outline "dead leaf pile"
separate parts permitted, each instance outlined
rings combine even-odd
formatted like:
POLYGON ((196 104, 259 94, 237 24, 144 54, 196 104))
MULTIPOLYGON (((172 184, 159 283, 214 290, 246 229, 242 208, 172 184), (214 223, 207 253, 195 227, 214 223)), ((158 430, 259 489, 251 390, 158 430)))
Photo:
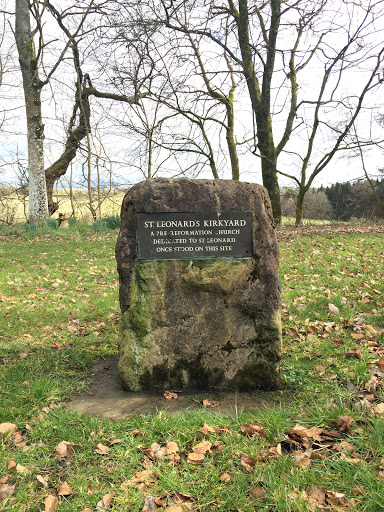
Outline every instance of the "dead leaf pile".
POLYGON ((325 491, 317 486, 311 486, 311 488, 305 490, 303 489, 300 491, 295 488, 290 492, 288 496, 291 501, 295 502, 299 499, 307 502, 308 506, 311 511, 317 511, 322 509, 327 510, 349 510, 354 510, 354 503, 352 499, 351 502, 347 502, 345 498, 345 494, 330 490, 325 491))

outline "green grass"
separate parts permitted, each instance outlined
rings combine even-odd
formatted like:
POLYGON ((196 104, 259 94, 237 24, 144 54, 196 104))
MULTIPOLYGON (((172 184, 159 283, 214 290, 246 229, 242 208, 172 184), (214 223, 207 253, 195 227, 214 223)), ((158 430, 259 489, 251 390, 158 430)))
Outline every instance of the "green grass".
MULTIPOLYGON (((66 230, 28 232, 23 229, 0 237, 0 422, 15 422, 22 437, 3 436, 0 463, 0 510, 31 512, 44 509, 43 502, 49 494, 57 495, 60 484, 66 481, 74 493, 58 500, 57 511, 97 510, 97 503, 109 492, 115 492, 109 511, 143 511, 145 493, 168 501, 162 511, 178 500, 176 492, 189 496, 192 510, 305 512, 310 510, 308 495, 312 486, 344 494, 343 501, 328 506, 333 510, 379 511, 384 509, 384 485, 380 471, 384 472, 384 420, 369 410, 358 408, 364 397, 374 407, 384 401, 383 386, 370 393, 363 387, 377 370, 377 361, 384 358, 383 277, 384 262, 382 234, 330 234, 322 236, 291 237, 280 244, 283 311, 283 345, 282 378, 291 398, 289 403, 280 403, 277 393, 275 407, 252 414, 243 411, 224 418, 205 409, 172 417, 163 411, 116 421, 87 417, 69 410, 65 402, 83 389, 87 382, 88 370, 96 360, 115 354, 119 314, 117 277, 114 250, 116 232, 85 230, 76 225, 66 230), (292 453, 279 452, 287 432, 297 424, 331 430, 340 415, 353 417, 354 422, 348 433, 328 446, 318 448, 325 458, 311 461, 308 467, 298 467, 292 453), (178 461, 149 459, 145 452, 154 442, 160 443, 177 442, 180 457, 178 461), (201 464, 188 464, 187 455, 195 445, 205 439, 214 445, 201 464), (242 424, 255 422, 265 427, 267 437, 249 438, 241 433, 242 424), (74 456, 61 459, 54 455, 55 447, 62 441, 73 443, 74 456), (146 469, 153 473, 149 481, 135 485, 126 484, 135 474, 146 469), (226 430, 204 434, 199 431, 205 422, 216 428, 227 424, 226 430), (240 462, 242 454, 256 459, 255 466, 249 470, 240 462), (352 348, 361 349, 362 359, 347 358, 345 354, 352 348), (347 441, 354 446, 352 455, 338 448, 340 441, 347 441), (94 453, 99 443, 109 448, 105 455, 94 453), (264 494, 258 499, 249 494, 258 485, 264 494), (330 302, 339 308, 339 314, 333 316, 327 307, 330 302), (29 471, 24 474, 12 467, 11 460, 29 471), (37 480, 38 475, 49 479, 45 489, 37 480), (8 485, 16 487, 9 498, 4 495, 8 485), (219 481, 224 472, 231 474, 229 482, 219 481)), ((379 384, 383 374, 376 373, 379 384)))

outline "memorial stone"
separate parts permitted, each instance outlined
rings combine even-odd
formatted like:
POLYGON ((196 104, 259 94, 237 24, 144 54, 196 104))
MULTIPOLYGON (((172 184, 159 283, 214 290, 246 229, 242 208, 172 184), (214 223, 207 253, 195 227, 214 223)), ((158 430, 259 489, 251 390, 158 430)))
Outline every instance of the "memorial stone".
POLYGON ((116 253, 120 282, 120 305, 122 313, 119 340, 119 371, 124 387, 129 390, 178 388, 182 387, 199 388, 273 389, 279 385, 279 364, 281 353, 280 286, 278 276, 278 245, 268 193, 261 185, 225 180, 197 180, 160 178, 138 183, 126 193, 121 209, 121 227, 116 247, 116 253))

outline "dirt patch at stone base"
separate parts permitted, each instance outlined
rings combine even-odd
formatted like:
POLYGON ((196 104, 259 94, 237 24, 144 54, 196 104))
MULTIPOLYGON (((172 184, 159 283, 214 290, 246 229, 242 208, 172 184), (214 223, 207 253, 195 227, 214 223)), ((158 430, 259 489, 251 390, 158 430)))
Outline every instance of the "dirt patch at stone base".
POLYGON ((219 402, 218 407, 205 409, 215 414, 228 415, 233 415, 242 411, 255 412, 262 409, 286 406, 290 401, 289 393, 285 391, 263 392, 258 391, 246 392, 236 392, 232 390, 217 389, 190 391, 192 390, 169 390, 177 393, 177 399, 168 400, 163 397, 164 389, 157 392, 127 392, 122 389, 117 369, 118 356, 98 362, 90 371, 91 382, 87 390, 69 403, 69 408, 76 411, 87 415, 118 420, 134 415, 149 414, 154 414, 161 410, 173 415, 180 413, 195 411, 204 408, 203 400, 219 402))

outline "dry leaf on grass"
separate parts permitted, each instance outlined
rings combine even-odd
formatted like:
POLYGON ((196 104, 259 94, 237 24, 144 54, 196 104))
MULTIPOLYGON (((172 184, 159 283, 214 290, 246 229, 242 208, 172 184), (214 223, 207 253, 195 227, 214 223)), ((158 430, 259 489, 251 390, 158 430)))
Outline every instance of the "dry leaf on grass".
POLYGON ((142 471, 138 472, 130 479, 122 483, 120 489, 125 490, 131 487, 143 487, 146 485, 153 485, 157 478, 153 470, 146 469, 142 471))
POLYGON ((54 455, 58 456, 58 459, 61 460, 72 457, 74 453, 74 451, 73 446, 71 442, 63 441, 56 446, 56 447, 54 451, 54 455))
POLYGON ((304 437, 312 438, 317 441, 322 441, 321 434, 323 431, 323 429, 316 427, 307 428, 302 426, 298 424, 296 424, 294 428, 292 430, 298 434, 299 436, 304 437))
POLYGON ((142 450, 146 453, 146 455, 151 458, 153 459, 155 458, 162 461, 167 454, 167 448, 164 446, 163 448, 159 443, 155 442, 152 444, 150 448, 142 450))
POLYGON ((204 423, 203 427, 199 431, 205 435, 209 432, 211 432, 216 433, 217 431, 218 430, 213 427, 208 425, 209 424, 204 423))
POLYGON ((69 484, 65 481, 62 483, 61 483, 58 489, 58 495, 61 496, 68 496, 73 494, 73 491, 69 484))
POLYGON ((266 496, 266 492, 261 486, 257 486, 255 487, 248 492, 249 496, 256 499, 264 499, 266 496))
POLYGON ((144 505, 142 511, 143 512, 151 512, 156 510, 157 509, 155 499, 152 495, 146 493, 144 505))
POLYGON ((256 462, 254 458, 250 456, 246 455, 241 455, 240 458, 240 464, 249 472, 253 471, 254 465, 255 467, 255 462, 256 462))
POLYGON ((167 455, 175 455, 179 450, 177 443, 170 441, 172 442, 168 442, 165 446, 167 455))
POLYGON ((325 491, 320 488, 316 486, 311 486, 310 491, 309 502, 309 506, 311 510, 315 510, 319 507, 323 507, 326 498, 325 491))
POLYGON ((229 482, 232 478, 231 474, 227 472, 223 473, 219 478, 219 481, 225 482, 229 482))
POLYGON ((14 460, 10 460, 8 464, 8 470, 12 470, 13 469, 16 467, 16 462, 14 460))
POLYGON ((211 400, 205 399, 204 399, 202 403, 204 407, 209 408, 214 408, 219 406, 220 404, 219 402, 211 400))
POLYGON ((191 464, 195 464, 202 463, 204 459, 204 454, 203 454, 192 452, 187 455, 187 462, 191 464))
POLYGON ((50 495, 43 501, 45 508, 45 512, 56 512, 57 502, 58 504, 58 498, 54 496, 50 495))
POLYGON ((0 502, 7 498, 11 496, 15 490, 15 485, 2 484, 0 488, 0 502))
POLYGON ((16 467, 16 471, 19 473, 24 474, 28 473, 29 469, 19 464, 17 464, 16 467))
POLYGON ((345 357, 350 358, 362 359, 362 352, 361 350, 356 348, 351 348, 345 355, 345 357))
POLYGON ((0 436, 5 435, 11 432, 13 432, 17 430, 17 426, 16 425, 12 423, 7 422, 5 423, 1 423, 0 426, 0 436))
POLYGON ((347 416, 339 416, 337 421, 336 422, 336 426, 337 430, 341 433, 345 433, 349 431, 351 426, 352 425, 354 421, 352 417, 345 415, 347 416))
POLYGON ((165 399, 170 400, 179 398, 178 397, 178 395, 176 393, 166 390, 163 395, 164 395, 165 399))
POLYGON ((36 478, 39 483, 45 488, 49 487, 48 486, 48 477, 44 477, 41 475, 37 475, 36 478))
POLYGON ((340 313, 338 312, 340 312, 338 307, 331 303, 330 304, 329 302, 328 307, 330 313, 336 315, 340 313))
POLYGON ((373 413, 378 415, 384 418, 384 403, 380 403, 376 405, 372 408, 373 413))
POLYGON ((255 423, 253 424, 245 424, 241 426, 241 432, 246 435, 250 437, 267 437, 267 431, 260 425, 255 423))
POLYGON ((135 436, 143 434, 141 433, 143 432, 138 429, 136 429, 134 430, 125 434, 130 435, 131 435, 135 436))
POLYGON ((107 509, 108 509, 115 494, 114 492, 110 492, 112 493, 107 493, 97 504, 97 512, 103 512, 107 509))
POLYGON ((201 441, 203 442, 199 443, 192 448, 193 452, 197 453, 198 454, 204 454, 208 451, 210 451, 212 445, 210 442, 206 441, 201 441))
POLYGON ((18 432, 15 432, 14 437, 14 445, 17 446, 22 446, 26 444, 24 436, 18 432))
POLYGON ((94 451, 94 453, 101 455, 106 455, 109 449, 109 447, 104 445, 100 443, 99 443, 94 451))

